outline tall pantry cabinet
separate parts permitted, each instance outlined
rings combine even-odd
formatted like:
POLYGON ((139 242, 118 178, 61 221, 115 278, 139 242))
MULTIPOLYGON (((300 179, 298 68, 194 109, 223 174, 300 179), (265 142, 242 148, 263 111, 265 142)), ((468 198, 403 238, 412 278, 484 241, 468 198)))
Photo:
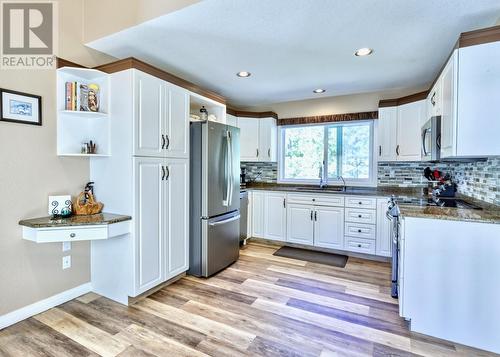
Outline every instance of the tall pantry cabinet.
POLYGON ((132 216, 132 233, 125 238, 92 243, 92 258, 91 269, 93 288, 95 292, 127 305, 128 298, 137 296, 188 270, 189 174, 189 91, 133 68, 110 74, 110 85, 111 99, 110 103, 111 127, 110 133, 111 155, 107 160, 91 160, 91 180, 95 182, 96 194, 105 203, 107 212, 118 212, 132 216))

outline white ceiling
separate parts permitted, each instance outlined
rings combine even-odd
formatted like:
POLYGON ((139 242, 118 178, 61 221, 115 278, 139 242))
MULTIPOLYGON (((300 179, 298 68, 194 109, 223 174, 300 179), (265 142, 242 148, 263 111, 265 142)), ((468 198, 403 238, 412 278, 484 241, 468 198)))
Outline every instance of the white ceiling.
POLYGON ((461 32, 494 25, 500 14, 500 0, 240 0, 206 0, 181 10, 161 17, 87 44, 93 48, 119 58, 133 56, 224 95, 232 105, 254 106, 285 101, 404 88, 420 87, 431 82, 446 59, 461 32), (360 47, 374 47, 374 53, 367 57, 354 57, 353 52, 360 47), (243 70, 251 71, 252 77, 244 79, 236 77, 235 73, 243 70), (311 92, 316 88, 326 88, 326 93, 317 96, 311 92))

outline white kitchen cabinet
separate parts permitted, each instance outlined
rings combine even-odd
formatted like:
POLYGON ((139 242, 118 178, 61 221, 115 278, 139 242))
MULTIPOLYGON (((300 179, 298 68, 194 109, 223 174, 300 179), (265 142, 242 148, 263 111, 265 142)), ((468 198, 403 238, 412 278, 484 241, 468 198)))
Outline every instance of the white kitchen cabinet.
POLYGON ((165 105, 166 88, 163 80, 148 74, 138 71, 134 71, 134 78, 136 119, 134 125, 134 156, 146 156, 159 157, 164 155, 164 135, 166 122, 164 105, 165 105))
POLYGON ((429 92, 426 101, 426 114, 427 120, 434 116, 439 116, 442 112, 442 76, 439 76, 437 81, 429 92))
POLYGON ((426 115, 426 103, 425 99, 420 101, 414 102, 398 106, 397 125, 397 140, 396 153, 398 161, 417 161, 421 160, 421 123, 426 115))
POLYGON ((240 161, 259 161, 259 119, 254 118, 238 117, 238 125, 240 129, 240 161))
POLYGON ((160 158, 144 158, 135 159, 134 168, 135 166, 135 225, 136 229, 135 234, 136 257, 135 274, 135 283, 134 290, 136 294, 140 294, 161 283, 164 279, 165 245, 166 240, 165 221, 165 205, 164 198, 166 194, 164 180, 162 180, 165 161, 160 158))
POLYGON ((387 199, 377 199, 376 241, 376 255, 390 257, 392 253, 391 221, 386 217, 387 205, 388 207, 387 199))
POLYGON ((139 71, 134 71, 134 77, 136 96, 136 118, 134 128, 134 155, 136 156, 188 158, 189 144, 188 91, 170 84, 156 77, 139 71))
POLYGON ((397 107, 383 107, 379 109, 378 128, 377 132, 378 134, 378 151, 377 153, 379 161, 395 161, 397 158, 396 152, 397 140, 397 118, 398 112, 397 107))
POLYGON ((314 207, 314 246, 335 249, 344 249, 344 209, 337 207, 314 207))
POLYGON ((253 191, 252 196, 252 204, 251 208, 252 222, 252 236, 259 238, 264 238, 264 218, 265 196, 266 192, 262 191, 253 191))
POLYGON ((165 227, 167 244, 165 244, 166 252, 165 251, 166 263, 165 280, 172 278, 185 271, 189 268, 189 240, 187 239, 189 230, 189 159, 166 159, 165 166, 165 175, 164 182, 166 186, 164 199, 165 205, 165 227))
POLYGON ((264 209, 264 238, 274 240, 285 241, 286 237, 286 194, 281 192, 265 192, 264 209))
POLYGON ((259 161, 266 162, 277 162, 277 126, 276 119, 272 118, 264 118, 258 119, 259 123, 259 161))
POLYGON ((314 211, 313 206, 300 204, 288 203, 287 208, 287 228, 286 230, 287 242, 308 245, 313 245, 314 241, 314 211))

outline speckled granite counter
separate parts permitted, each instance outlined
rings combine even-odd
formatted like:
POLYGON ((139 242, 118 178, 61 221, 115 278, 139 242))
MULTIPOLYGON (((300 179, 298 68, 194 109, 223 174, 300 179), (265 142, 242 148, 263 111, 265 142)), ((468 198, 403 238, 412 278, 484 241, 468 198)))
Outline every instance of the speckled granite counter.
MULTIPOLYGON (((464 200, 475 204, 482 208, 482 210, 449 208, 432 206, 417 206, 400 204, 401 212, 403 216, 410 217, 451 220, 465 221, 500 224, 500 207, 488 204, 478 200, 465 196, 459 196, 464 200)), ((315 187, 300 185, 278 184, 259 183, 248 185, 246 189, 251 190, 279 191, 308 194, 313 193, 345 195, 374 196, 372 197, 387 197, 394 195, 397 197, 414 197, 419 198, 423 196, 423 188, 382 187, 374 188, 366 187, 348 187, 345 192, 326 189, 320 189, 315 187)))
POLYGON ((79 216, 75 215, 67 218, 52 219, 51 216, 24 220, 19 221, 19 225, 20 225, 32 228, 65 227, 72 226, 103 225, 107 225, 117 223, 124 221, 131 220, 130 216, 121 215, 106 213, 99 213, 101 214, 79 216))
POLYGON ((246 187, 247 190, 283 191, 285 192, 302 193, 308 194, 313 193, 345 195, 373 196, 376 197, 388 197, 392 195, 410 197, 420 197, 422 194, 422 188, 378 187, 347 187, 346 191, 339 191, 335 190, 331 187, 324 189, 320 189, 316 186, 298 185, 283 184, 261 183, 255 183, 246 187))

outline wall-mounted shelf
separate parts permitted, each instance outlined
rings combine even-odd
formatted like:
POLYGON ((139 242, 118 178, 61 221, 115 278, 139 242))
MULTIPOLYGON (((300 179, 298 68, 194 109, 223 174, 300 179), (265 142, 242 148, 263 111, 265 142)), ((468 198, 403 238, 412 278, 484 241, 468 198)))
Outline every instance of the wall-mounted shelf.
POLYGON ((62 156, 87 157, 105 157, 111 155, 110 148, 110 129, 109 102, 109 74, 93 69, 66 67, 62 67, 57 70, 57 86, 56 90, 57 100, 57 155, 62 156), (72 110, 66 110, 66 82, 76 82, 84 84, 95 84, 99 86, 99 112, 72 110), (97 144, 97 154, 81 154, 82 143, 92 141, 97 144))
POLYGON ((38 243, 44 243, 74 241, 97 240, 108 239, 130 233, 130 223, 131 217, 127 216, 105 213, 86 216, 73 216, 66 218, 54 219, 47 217, 23 220, 19 222, 23 229, 23 239, 29 240, 38 243))

